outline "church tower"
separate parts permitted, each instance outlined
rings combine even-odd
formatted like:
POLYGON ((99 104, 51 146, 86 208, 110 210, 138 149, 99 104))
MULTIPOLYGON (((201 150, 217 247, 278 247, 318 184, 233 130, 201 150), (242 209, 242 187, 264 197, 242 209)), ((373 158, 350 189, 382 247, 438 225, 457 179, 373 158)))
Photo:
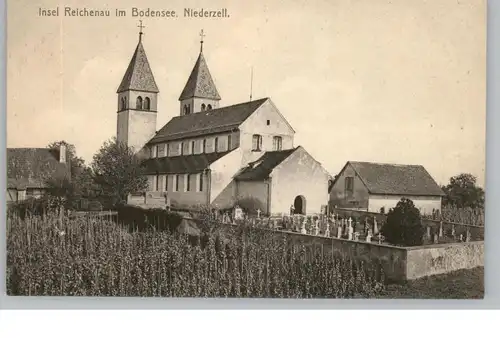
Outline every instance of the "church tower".
POLYGON ((203 29, 200 34, 201 38, 200 45, 200 53, 186 84, 179 98, 180 104, 180 116, 196 113, 218 108, 221 97, 220 97, 212 78, 203 54, 203 29))
POLYGON ((122 142, 133 148, 135 152, 140 151, 143 147, 156 133, 157 111, 157 98, 159 91, 152 73, 142 42, 142 22, 140 23, 139 41, 125 74, 117 91, 118 99, 117 138, 117 142, 122 142))

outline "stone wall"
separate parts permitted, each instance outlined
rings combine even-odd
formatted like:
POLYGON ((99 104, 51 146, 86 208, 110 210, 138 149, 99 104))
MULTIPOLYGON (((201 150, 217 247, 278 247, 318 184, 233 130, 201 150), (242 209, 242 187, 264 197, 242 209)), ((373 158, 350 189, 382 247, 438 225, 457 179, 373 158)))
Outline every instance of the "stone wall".
POLYGON ((426 246, 406 248, 407 253, 406 274, 406 279, 410 280, 426 276, 446 273, 457 270, 474 268, 475 267, 484 266, 484 242, 479 242, 455 243, 430 245, 426 246))

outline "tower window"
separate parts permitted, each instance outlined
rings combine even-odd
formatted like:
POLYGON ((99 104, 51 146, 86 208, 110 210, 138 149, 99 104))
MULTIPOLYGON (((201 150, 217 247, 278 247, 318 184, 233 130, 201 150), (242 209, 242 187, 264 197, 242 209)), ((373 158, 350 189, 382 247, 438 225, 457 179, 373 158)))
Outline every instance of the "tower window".
POLYGON ((190 112, 190 105, 186 105, 188 104, 184 105, 184 115, 188 115, 190 112))
POLYGON ((269 127, 270 124, 270 120, 267 120, 266 123, 269 127))
POLYGON ((215 137, 214 144, 214 152, 217 152, 218 150, 218 137, 215 137))
POLYGON ((206 107, 206 106, 203 102, 201 105, 201 111, 205 111, 206 107))
POLYGON ((145 97, 144 102, 144 109, 146 110, 150 110, 150 99, 149 97, 145 97))
POLYGON ((261 151, 262 147, 262 136, 260 135, 254 134, 252 138, 252 150, 255 151, 261 151))
POLYGON ((202 152, 205 153, 206 153, 206 146, 207 140, 205 139, 203 139, 202 146, 202 152))
POLYGON ((212 108, 211 104, 208 104, 207 109, 209 110, 213 109, 212 108))
POLYGON ((141 110, 142 110, 142 108, 143 100, 141 96, 138 96, 136 100, 136 109, 141 110))
POLYGON ((125 97, 122 97, 121 100, 121 110, 125 110, 127 107, 127 102, 125 97))
POLYGON ((282 150, 282 137, 280 136, 274 136, 273 139, 273 150, 278 151, 282 150))

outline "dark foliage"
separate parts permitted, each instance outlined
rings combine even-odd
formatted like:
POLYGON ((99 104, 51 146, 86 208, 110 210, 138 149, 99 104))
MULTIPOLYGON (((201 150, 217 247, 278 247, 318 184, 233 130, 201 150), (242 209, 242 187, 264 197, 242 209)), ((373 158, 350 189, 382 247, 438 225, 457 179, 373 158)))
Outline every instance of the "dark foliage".
POLYGON ((395 207, 388 212, 386 222, 381 230, 382 234, 389 243, 397 245, 413 246, 422 245, 423 243, 423 238, 425 230, 422 224, 419 210, 415 207, 413 202, 407 198, 402 198, 395 207))
POLYGON ((459 208, 484 208, 484 196, 485 198, 484 190, 476 185, 476 177, 470 174, 464 173, 450 178, 449 184, 441 188, 446 195, 443 201, 443 205, 450 205, 459 208))
POLYGON ((145 209, 128 205, 125 205, 114 208, 118 213, 118 222, 127 227, 129 231, 147 232, 152 231, 169 231, 172 233, 176 232, 182 220, 182 216, 176 213, 166 211, 166 210, 157 208, 151 209, 145 209))

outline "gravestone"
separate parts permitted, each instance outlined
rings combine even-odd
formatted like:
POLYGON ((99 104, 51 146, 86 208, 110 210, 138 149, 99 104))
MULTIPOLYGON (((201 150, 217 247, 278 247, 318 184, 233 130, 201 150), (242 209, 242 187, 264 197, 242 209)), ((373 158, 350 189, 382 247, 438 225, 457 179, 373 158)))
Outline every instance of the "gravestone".
POLYGON ((378 226, 376 217, 374 217, 373 232, 373 234, 377 234, 379 232, 378 230, 378 226))
POLYGON ((318 218, 314 223, 314 235, 317 236, 319 235, 320 229, 319 222, 320 222, 318 218))
POLYGON ((235 206, 234 211, 233 210, 234 217, 232 217, 236 220, 242 220, 243 218, 243 211, 239 206, 235 206))
POLYGON ((327 220, 325 227, 326 225, 326 228, 324 234, 325 237, 330 237, 330 225, 327 220))
POLYGON ((351 240, 353 239, 353 233, 354 231, 352 227, 352 222, 351 219, 349 219, 351 222, 349 222, 347 229, 347 231, 348 239, 351 240))
POLYGON ((300 231, 301 234, 307 234, 306 226, 307 218, 304 218, 304 222, 303 220, 302 225, 300 231))
POLYGON ((261 210, 259 209, 257 209, 257 218, 260 219, 261 214, 261 210))
POLYGON ((372 234, 371 230, 369 230, 367 231, 366 242, 371 242, 372 234))
POLYGON ((439 232, 439 236, 440 238, 443 237, 443 223, 444 222, 440 221, 439 232))
POLYGON ((353 235, 353 240, 358 241, 359 239, 359 232, 354 232, 353 235))
POLYGON ((341 225, 339 224, 337 227, 337 238, 339 238, 339 240, 342 236, 343 231, 341 230, 343 230, 341 225))

